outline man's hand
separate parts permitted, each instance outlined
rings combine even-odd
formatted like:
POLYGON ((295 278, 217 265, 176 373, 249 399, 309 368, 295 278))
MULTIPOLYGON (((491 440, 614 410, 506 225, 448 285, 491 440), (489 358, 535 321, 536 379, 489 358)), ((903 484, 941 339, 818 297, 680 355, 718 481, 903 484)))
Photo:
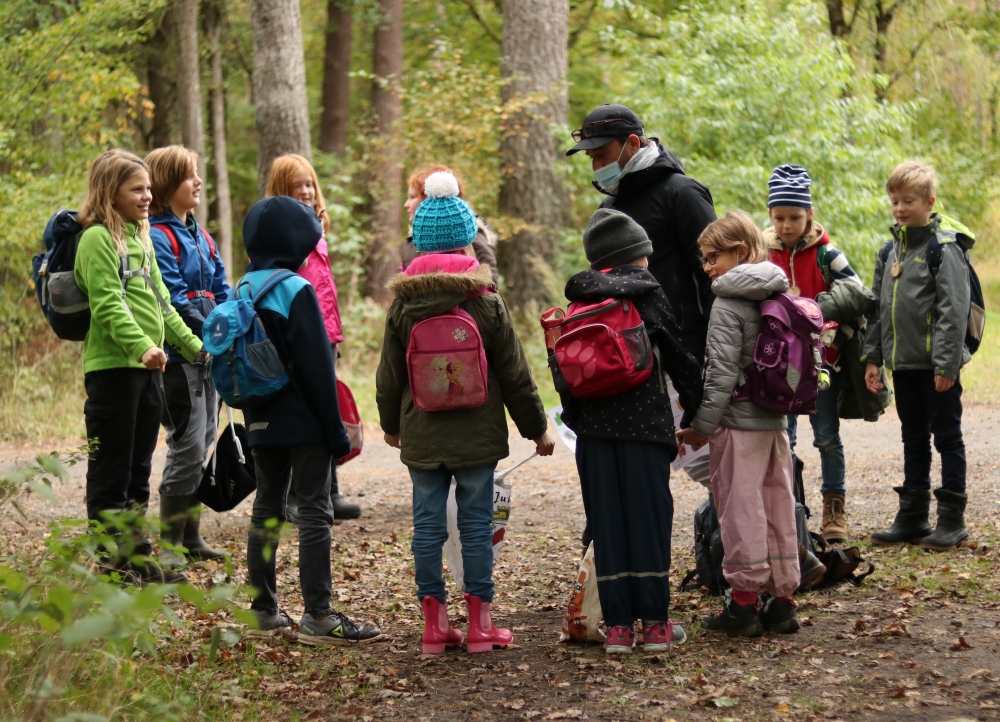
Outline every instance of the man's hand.
POLYGON ((154 346, 147 350, 141 357, 141 362, 147 369, 152 370, 159 368, 161 372, 165 370, 165 366, 167 362, 167 356, 163 350, 154 346))
POLYGON ((394 435, 386 433, 385 432, 384 437, 385 442, 390 446, 398 449, 401 448, 400 435, 398 434, 394 435))
POLYGON ((947 391, 953 387, 955 380, 937 374, 934 378, 935 390, 938 392, 943 392, 947 391))
POLYGON ((883 389, 883 385, 880 378, 880 367, 873 363, 866 363, 865 380, 866 386, 870 392, 877 393, 883 389))
POLYGON ((536 445, 536 453, 540 456, 551 456, 554 452, 555 442, 548 432, 546 431, 542 436, 532 440, 536 445))
POLYGON ((687 428, 676 431, 676 436, 679 444, 686 444, 690 446, 696 451, 703 447, 709 441, 709 437, 700 434, 691 428, 687 428))

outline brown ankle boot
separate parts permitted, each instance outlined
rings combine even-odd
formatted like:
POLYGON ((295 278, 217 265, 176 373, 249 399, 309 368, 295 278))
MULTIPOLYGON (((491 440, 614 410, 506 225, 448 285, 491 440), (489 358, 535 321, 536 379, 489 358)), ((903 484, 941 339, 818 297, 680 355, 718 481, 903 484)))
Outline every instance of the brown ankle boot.
POLYGON ((841 542, 847 537, 847 516, 845 506, 846 500, 843 494, 826 494, 823 498, 823 514, 821 535, 828 543, 841 542))

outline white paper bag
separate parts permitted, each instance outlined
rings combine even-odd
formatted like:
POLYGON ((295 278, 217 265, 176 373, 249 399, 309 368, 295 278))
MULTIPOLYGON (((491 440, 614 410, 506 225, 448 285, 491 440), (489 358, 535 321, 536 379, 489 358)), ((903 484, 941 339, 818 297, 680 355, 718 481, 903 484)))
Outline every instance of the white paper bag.
POLYGON ((602 614, 596 580, 596 568, 594 560, 594 545, 592 541, 580 563, 577 579, 574 584, 570 599, 565 612, 559 642, 605 642, 605 634, 600 628, 602 614))
POLYGON ((555 428, 559 437, 571 451, 575 454, 577 436, 563 421, 561 416, 563 409, 562 405, 558 405, 547 412, 547 413, 555 428))

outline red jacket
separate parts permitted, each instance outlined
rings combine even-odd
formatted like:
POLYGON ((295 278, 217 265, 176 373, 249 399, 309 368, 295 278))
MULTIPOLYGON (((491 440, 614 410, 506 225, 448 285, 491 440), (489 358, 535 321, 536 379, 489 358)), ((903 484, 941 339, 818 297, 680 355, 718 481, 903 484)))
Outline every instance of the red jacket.
POLYGON ((326 328, 331 343, 340 343, 344 339, 339 311, 338 294, 330 267, 327 242, 322 237, 307 258, 306 265, 299 269, 298 273, 313 286, 323 315, 326 328))
POLYGON ((765 244, 770 253, 770 261, 781 268, 789 279, 789 293, 813 299, 819 294, 829 290, 822 274, 817 257, 818 248, 829 243, 830 239, 824 228, 813 220, 809 233, 791 250, 783 245, 777 237, 773 227, 768 229, 764 233, 765 244))

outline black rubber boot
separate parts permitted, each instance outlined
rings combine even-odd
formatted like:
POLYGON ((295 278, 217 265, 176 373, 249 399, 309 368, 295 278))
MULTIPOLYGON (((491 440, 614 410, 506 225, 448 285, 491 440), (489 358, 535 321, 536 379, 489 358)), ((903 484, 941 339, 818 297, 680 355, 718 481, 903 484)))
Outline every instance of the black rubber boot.
POLYGON ((361 515, 362 509, 360 505, 348 502, 342 498, 339 492, 339 486, 335 468, 332 473, 331 484, 331 500, 333 508, 334 519, 358 519, 361 515))
POLYGON ((920 546, 926 550, 945 550, 957 547, 960 543, 968 538, 969 534, 965 524, 964 513, 967 503, 967 495, 963 493, 952 492, 942 488, 934 490, 934 494, 937 499, 937 526, 933 533, 922 539, 920 546))
POLYGON ((227 553, 210 547, 200 535, 200 520, 203 506, 192 497, 186 497, 190 505, 187 514, 187 522, 184 528, 183 543, 187 550, 187 556, 194 560, 210 560, 224 558, 229 555, 227 553))
POLYGON ((162 566, 168 569, 180 569, 186 566, 186 560, 180 551, 164 547, 163 544, 168 544, 176 547, 187 546, 184 540, 188 518, 189 497, 185 496, 160 495, 161 548, 159 554, 159 561, 162 566))
POLYGON ((722 611, 714 615, 702 618, 701 623, 703 630, 717 632, 726 632, 728 636, 756 637, 763 634, 763 626, 758 618, 756 602, 746 605, 740 605, 732 600, 730 590, 727 590, 722 611))
POLYGON ((894 491, 899 495, 899 510, 892 525, 889 529, 878 531, 870 535, 873 543, 882 545, 906 542, 919 543, 932 532, 929 522, 930 491, 907 489, 903 487, 894 487, 894 491))
POLYGON ((796 633, 800 628, 800 624, 797 619, 797 606, 791 598, 779 599, 766 593, 761 596, 759 604, 760 608, 758 617, 765 631, 786 634, 796 633))

